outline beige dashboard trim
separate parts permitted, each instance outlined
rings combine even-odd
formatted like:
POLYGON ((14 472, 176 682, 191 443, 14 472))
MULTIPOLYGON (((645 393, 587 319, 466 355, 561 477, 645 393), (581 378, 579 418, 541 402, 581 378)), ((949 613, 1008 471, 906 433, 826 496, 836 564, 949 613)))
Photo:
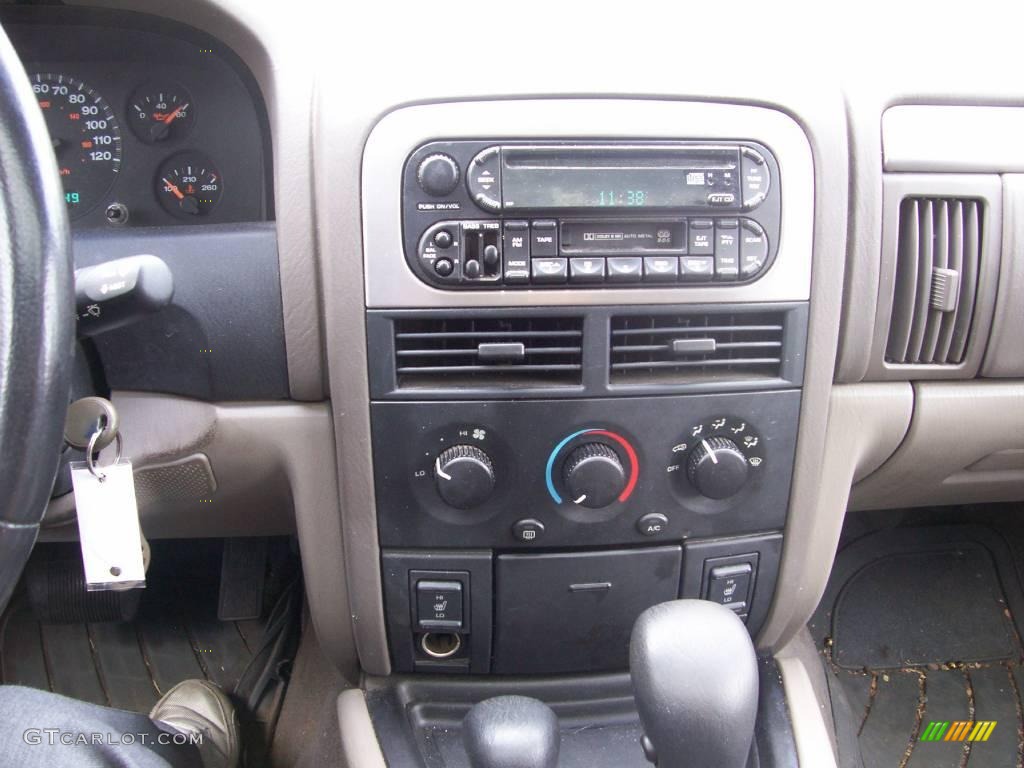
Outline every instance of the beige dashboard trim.
POLYGON ((805 474, 813 463, 816 481, 794 489, 794 495, 784 540, 783 560, 776 588, 776 598, 758 642, 759 646, 776 648, 786 644, 802 629, 819 602, 827 584, 845 516, 850 489, 855 479, 877 468, 898 448, 908 429, 914 404, 911 384, 903 382, 836 386, 831 391, 825 447, 815 461, 804 464, 805 474))
POLYGON ((915 104, 889 107, 882 115, 883 166, 886 171, 971 172, 990 172, 995 173, 1024 171, 1024 108, 1005 106, 931 105, 915 104))
POLYGON ((811 768, 837 768, 833 723, 830 703, 827 699, 827 687, 822 691, 822 668, 814 647, 805 631, 775 656, 782 678, 786 701, 793 729, 799 765, 811 768), (815 685, 816 678, 820 683, 815 685))

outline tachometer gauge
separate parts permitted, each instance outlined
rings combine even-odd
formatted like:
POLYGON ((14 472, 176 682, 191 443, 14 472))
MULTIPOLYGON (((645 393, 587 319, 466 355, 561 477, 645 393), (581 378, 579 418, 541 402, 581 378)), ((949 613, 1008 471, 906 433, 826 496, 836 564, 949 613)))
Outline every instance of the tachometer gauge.
POLYGON ((190 131, 195 121, 196 112, 192 99, 183 87, 175 83, 166 82, 162 84, 145 85, 136 90, 129 100, 128 113, 131 127, 141 141, 151 144, 185 137, 190 131))
POLYGON ((56 156, 70 216, 75 219, 95 206, 109 191, 120 169, 122 146, 120 130, 113 112, 105 100, 85 83, 61 74, 40 73, 32 76, 32 85, 46 122, 56 156))
POLYGON ((190 151, 173 156, 162 164, 158 173, 157 194, 163 207, 172 214, 186 218, 194 216, 207 215, 213 210, 221 199, 223 184, 220 174, 209 159, 197 152, 190 151))

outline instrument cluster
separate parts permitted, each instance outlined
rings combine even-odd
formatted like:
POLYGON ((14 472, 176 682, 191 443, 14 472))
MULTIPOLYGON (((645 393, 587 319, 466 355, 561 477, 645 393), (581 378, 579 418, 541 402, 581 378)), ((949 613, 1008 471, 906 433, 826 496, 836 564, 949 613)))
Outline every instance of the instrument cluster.
POLYGON ((259 221, 271 218, 269 186, 269 148, 266 114, 258 88, 230 50, 204 39, 187 29, 125 28, 125 17, 112 18, 110 26, 45 23, 32 16, 7 11, 2 21, 29 73, 31 84, 51 137, 70 218, 76 229, 259 221))

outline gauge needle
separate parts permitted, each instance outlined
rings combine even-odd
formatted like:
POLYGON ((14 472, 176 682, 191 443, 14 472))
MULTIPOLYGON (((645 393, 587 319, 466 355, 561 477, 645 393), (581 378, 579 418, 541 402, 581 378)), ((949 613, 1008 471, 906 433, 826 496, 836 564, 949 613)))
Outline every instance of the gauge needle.
POLYGON ((182 110, 186 109, 190 105, 187 103, 180 105, 171 112, 165 116, 161 118, 161 122, 169 126, 182 110))
POLYGON ((169 181, 165 177, 161 180, 166 184, 168 189, 176 196, 178 200, 183 200, 185 196, 178 187, 169 181))

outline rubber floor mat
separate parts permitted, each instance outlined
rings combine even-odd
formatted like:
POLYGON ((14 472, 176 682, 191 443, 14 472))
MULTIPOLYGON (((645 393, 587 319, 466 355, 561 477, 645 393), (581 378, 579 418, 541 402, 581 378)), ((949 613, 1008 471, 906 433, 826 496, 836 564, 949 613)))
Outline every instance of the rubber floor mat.
MULTIPOLYGON (((991 529, 971 525, 930 528, 899 528, 872 534, 850 544, 838 554, 826 592, 809 627, 832 677, 829 685, 848 701, 853 722, 836 724, 854 730, 864 768, 996 768, 1024 768, 1024 724, 1021 700, 1024 651, 1015 617, 1024 617, 1024 599, 1014 558, 1004 539, 991 529), (957 723, 995 722, 991 728, 978 729, 957 723)), ((860 764, 851 755, 840 756, 843 766, 860 764)))
MULTIPOLYGON (((230 695, 264 641, 265 620, 221 621, 217 618, 221 542, 204 540, 181 545, 177 542, 153 542, 154 559, 134 622, 59 624, 39 623, 24 600, 14 602, 5 614, 0 641, 0 682, 47 690, 105 706, 147 714, 159 698, 177 683, 187 679, 209 679, 230 695)), ((263 697, 253 712, 237 697, 233 697, 242 723, 248 766, 260 765, 270 740, 282 691, 263 697)))

